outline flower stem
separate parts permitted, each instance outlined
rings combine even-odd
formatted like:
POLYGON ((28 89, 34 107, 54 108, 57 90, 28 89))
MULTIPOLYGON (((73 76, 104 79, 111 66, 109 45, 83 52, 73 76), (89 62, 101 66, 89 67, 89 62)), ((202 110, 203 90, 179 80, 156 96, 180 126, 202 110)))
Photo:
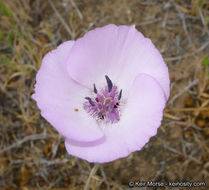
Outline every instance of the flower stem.
POLYGON ((99 163, 95 163, 95 164, 90 173, 85 186, 84 189, 84 190, 88 190, 89 189, 89 185, 92 177, 93 176, 95 175, 100 165, 99 163))

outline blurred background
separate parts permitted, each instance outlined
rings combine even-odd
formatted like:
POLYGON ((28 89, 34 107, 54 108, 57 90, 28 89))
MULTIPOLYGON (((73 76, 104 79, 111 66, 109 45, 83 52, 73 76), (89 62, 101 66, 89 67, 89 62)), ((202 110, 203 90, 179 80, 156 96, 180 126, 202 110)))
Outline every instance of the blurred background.
MULTIPOLYGON (((149 181, 170 182, 174 181, 205 182, 194 190, 209 189, 209 166, 209 25, 209 0, 58 0, 0 0, 0 189, 21 189, 25 190, 32 189, 72 190, 89 189, 103 189, 118 190, 129 189, 129 181, 149 181), (68 155, 64 146, 64 139, 41 116, 36 104, 31 98, 34 91, 35 76, 40 67, 43 56, 48 52, 64 41, 77 39, 81 37, 88 31, 96 27, 103 26, 110 23, 121 25, 130 25, 135 24, 137 29, 150 38, 162 54, 169 69, 171 84, 171 95, 164 113, 164 118, 156 136, 151 139, 142 150, 131 154, 127 157, 113 162, 100 165, 97 171, 91 171, 94 165, 82 160, 68 155)), ((136 186, 132 189, 189 189, 185 187, 165 187, 157 188, 143 187, 139 188, 136 186)))

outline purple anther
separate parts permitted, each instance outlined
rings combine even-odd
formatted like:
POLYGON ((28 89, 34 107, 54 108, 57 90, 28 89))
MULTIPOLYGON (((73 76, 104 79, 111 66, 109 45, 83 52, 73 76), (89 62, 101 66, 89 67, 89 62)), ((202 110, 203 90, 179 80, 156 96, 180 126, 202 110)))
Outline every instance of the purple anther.
POLYGON ((112 82, 108 76, 106 74, 105 76, 108 86, 108 92, 111 92, 113 86, 112 82))
POLYGON ((95 104, 91 99, 90 97, 85 97, 85 99, 87 99, 92 106, 95 106, 95 104))
POLYGON ((97 90, 95 84, 94 85, 94 92, 96 95, 98 91, 97 90))
POLYGON ((103 116, 102 112, 99 112, 98 114, 98 118, 99 117, 103 116))
POLYGON ((122 96, 122 90, 121 88, 119 95, 118 96, 118 100, 120 100, 122 96))
POLYGON ((98 116, 100 119, 104 119, 104 116, 102 112, 100 112, 99 111, 98 116))

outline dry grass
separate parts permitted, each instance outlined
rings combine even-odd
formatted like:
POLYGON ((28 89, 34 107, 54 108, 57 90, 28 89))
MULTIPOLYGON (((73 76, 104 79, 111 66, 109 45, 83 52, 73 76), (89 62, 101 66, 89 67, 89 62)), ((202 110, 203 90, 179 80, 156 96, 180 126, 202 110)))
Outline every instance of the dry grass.
MULTIPOLYGON (((66 189, 79 190, 84 188, 93 190, 100 189, 129 189, 128 182, 133 180, 140 181, 158 181, 162 182, 175 181, 205 182, 208 187, 197 187, 193 189, 209 189, 209 183, 209 42, 209 2, 205 0, 149 0, 145 1, 135 0, 64 0, 60 1, 50 0, 24 0, 12 1, 0 0, 0 127, 0 189, 45 189, 62 190, 66 189), (152 40, 155 45, 159 48, 169 67, 171 84, 171 95, 164 113, 164 120, 156 135, 141 151, 133 153, 128 157, 109 163, 98 166, 92 170, 93 166, 85 161, 67 155, 63 143, 63 139, 44 119, 40 117, 40 113, 35 103, 31 98, 35 81, 35 75, 40 66, 44 55, 63 41, 79 38, 87 31, 96 27, 105 25, 110 23, 129 25, 136 24, 137 29, 152 40)), ((139 189, 189 189, 176 187, 153 188, 145 187, 139 189)))

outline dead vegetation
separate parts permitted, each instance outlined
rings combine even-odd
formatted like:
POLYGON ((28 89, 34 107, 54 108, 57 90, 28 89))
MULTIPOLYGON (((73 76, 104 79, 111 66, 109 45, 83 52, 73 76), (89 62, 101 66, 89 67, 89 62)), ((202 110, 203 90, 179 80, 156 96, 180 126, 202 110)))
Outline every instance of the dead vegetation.
MULTIPOLYGON (((167 182, 176 181, 205 182, 208 187, 197 187, 193 189, 209 189, 209 183, 209 42, 209 2, 205 0, 114 0, 63 0, 59 1, 51 0, 23 0, 13 1, 0 0, 0 143, 0 189, 48 189, 59 190, 70 189, 75 190, 86 189, 108 189, 112 190, 121 189, 129 189, 128 182, 133 181, 154 181, 167 182), (67 155, 63 142, 63 138, 42 118, 36 104, 31 98, 36 73, 40 66, 44 55, 63 41, 77 39, 90 29, 108 24, 108 23, 123 24, 127 25, 136 24, 137 29, 150 38, 161 52, 169 68, 171 84, 171 95, 164 113, 164 119, 156 137, 153 137, 150 141, 141 151, 133 153, 128 157, 106 164, 95 166, 84 161, 67 155)), ((171 187, 160 188, 143 187, 137 189, 187 189, 189 188, 171 187)))

